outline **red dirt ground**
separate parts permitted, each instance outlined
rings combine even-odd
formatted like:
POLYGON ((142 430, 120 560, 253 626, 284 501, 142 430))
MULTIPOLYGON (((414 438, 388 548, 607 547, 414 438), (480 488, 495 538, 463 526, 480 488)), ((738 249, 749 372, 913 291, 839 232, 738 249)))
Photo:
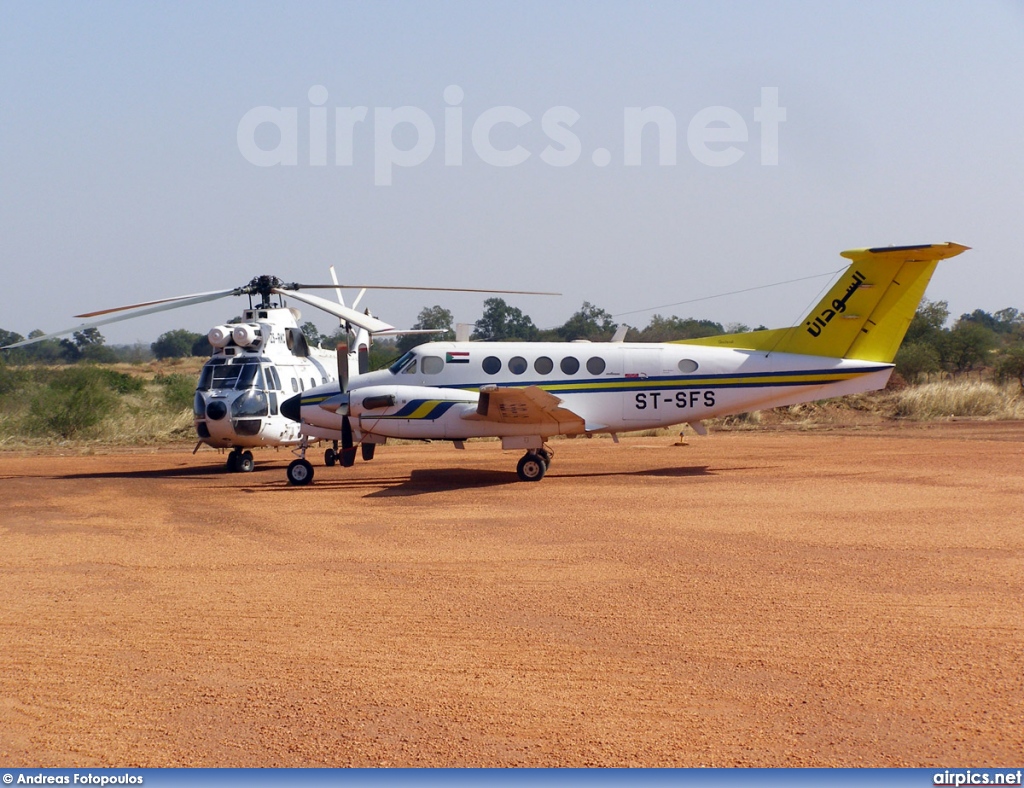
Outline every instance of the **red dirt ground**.
POLYGON ((722 433, 676 446, 672 437, 559 441, 549 475, 537 485, 515 480, 516 455, 495 444, 385 446, 376 460, 348 469, 318 467, 314 486, 290 489, 283 478, 289 453, 259 452, 253 475, 224 475, 223 456, 180 449, 111 453, 104 456, 0 455, 0 577, 0 760, 21 766, 607 766, 1009 765, 1024 753, 1024 423, 957 423, 883 429, 722 433))

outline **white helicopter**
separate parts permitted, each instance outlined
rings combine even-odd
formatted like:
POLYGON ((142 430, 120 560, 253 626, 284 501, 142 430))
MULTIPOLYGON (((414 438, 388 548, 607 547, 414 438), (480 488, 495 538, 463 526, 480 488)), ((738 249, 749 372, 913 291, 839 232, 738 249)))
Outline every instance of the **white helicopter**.
MULTIPOLYGON (((853 262, 803 323, 798 326, 666 343, 626 343, 620 330, 611 343, 431 342, 416 347, 385 370, 350 376, 343 367, 338 382, 314 387, 283 402, 280 412, 302 424, 302 432, 311 438, 341 440, 343 452, 353 453, 356 444, 371 448, 389 438, 449 440, 459 449, 469 437, 499 437, 503 448, 526 450, 516 469, 523 481, 540 481, 552 460, 549 437, 588 435, 658 428, 686 423, 705 435, 704 419, 884 388, 892 371, 893 360, 939 260, 962 253, 969 247, 945 243, 850 250, 841 254, 853 262)), ((288 467, 288 481, 296 486, 311 483, 313 467, 302 456, 288 467)))
MULTIPOLYGON (((316 386, 336 382, 338 368, 347 376, 368 373, 371 334, 437 333, 429 330, 401 330, 355 308, 368 288, 387 289, 529 294, 524 291, 499 291, 456 288, 343 285, 361 290, 350 308, 346 306, 332 265, 332 285, 285 283, 273 276, 261 275, 239 288, 174 297, 75 315, 81 319, 126 312, 7 346, 14 348, 76 331, 230 296, 248 295, 250 302, 239 323, 214 326, 206 335, 214 351, 201 370, 194 399, 194 424, 198 439, 196 450, 204 444, 221 449, 231 448, 225 467, 230 472, 251 472, 255 466, 252 447, 303 445, 303 456, 309 439, 300 432, 300 425, 281 413, 280 406, 287 398, 316 386), (349 339, 339 352, 310 346, 299 325, 300 311, 285 304, 284 295, 339 317, 349 339), (335 288, 338 304, 310 294, 295 292, 299 289, 335 288)), ((325 464, 349 463, 350 453, 339 454, 336 440, 325 452, 325 464)), ((364 451, 364 457, 372 456, 372 443, 364 451)))

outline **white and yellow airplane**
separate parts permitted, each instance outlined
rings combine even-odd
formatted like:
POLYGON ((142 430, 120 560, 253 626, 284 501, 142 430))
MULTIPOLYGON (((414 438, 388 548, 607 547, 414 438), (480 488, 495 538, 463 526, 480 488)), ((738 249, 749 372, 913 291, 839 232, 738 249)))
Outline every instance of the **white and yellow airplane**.
MULTIPOLYGON (((342 465, 352 465, 357 445, 362 444, 364 460, 372 457, 374 447, 390 438, 449 440, 459 449, 467 438, 499 437, 503 448, 525 450, 516 470, 523 481, 540 481, 551 460, 548 438, 660 428, 687 423, 703 434, 702 420, 884 388, 892 371, 893 360, 939 260, 959 254, 969 247, 947 242, 940 244, 858 249, 841 253, 853 262, 800 326, 663 343, 626 343, 619 335, 611 343, 433 342, 420 345, 386 369, 349 378, 343 371, 337 382, 311 388, 283 403, 280 412, 300 423, 308 439, 342 440, 342 465)), ((313 467, 302 457, 289 465, 288 480, 298 486, 312 481, 313 467)))

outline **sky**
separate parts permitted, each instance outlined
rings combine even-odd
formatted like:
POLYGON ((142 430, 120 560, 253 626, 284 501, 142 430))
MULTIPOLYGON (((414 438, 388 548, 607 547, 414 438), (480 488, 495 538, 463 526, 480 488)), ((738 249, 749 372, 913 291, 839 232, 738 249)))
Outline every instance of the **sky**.
MULTIPOLYGON (((587 300, 628 324, 643 327, 654 313, 775 327, 797 324, 844 263, 838 252, 849 248, 955 241, 973 250, 940 265, 926 297, 948 301, 951 313, 1024 307, 1024 275, 1020 263, 1024 169, 1024 4, 1008 0, 892 2, 547 2, 61 3, 8 1, 0 5, 0 261, 4 281, 0 328, 24 334, 74 327, 79 312, 242 285, 261 273, 301 282, 328 282, 332 264, 344 283, 558 291, 562 296, 505 296, 542 327, 558 326, 587 300)), ((231 299, 102 327, 109 344, 147 342, 178 327, 201 332, 240 313, 244 300, 231 299)), ((484 296, 371 290, 361 304, 395 326, 410 327, 423 307, 440 303, 466 324, 482 316, 484 296)), ((303 316, 330 333, 336 319, 302 306, 303 316)))

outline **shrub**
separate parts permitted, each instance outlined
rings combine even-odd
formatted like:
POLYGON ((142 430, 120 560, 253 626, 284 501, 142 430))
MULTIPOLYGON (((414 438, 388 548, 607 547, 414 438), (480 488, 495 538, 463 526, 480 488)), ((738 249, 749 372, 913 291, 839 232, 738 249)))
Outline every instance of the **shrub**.
POLYGON ((196 379, 192 376, 180 373, 164 374, 160 373, 154 378, 154 382, 163 387, 163 395, 164 401, 168 408, 174 411, 184 410, 192 407, 196 386, 196 379))
POLYGON ((63 370, 53 375, 48 384, 38 391, 31 401, 28 419, 29 426, 32 431, 68 439, 98 424, 117 404, 118 398, 104 377, 107 371, 89 367, 76 367, 63 370))

